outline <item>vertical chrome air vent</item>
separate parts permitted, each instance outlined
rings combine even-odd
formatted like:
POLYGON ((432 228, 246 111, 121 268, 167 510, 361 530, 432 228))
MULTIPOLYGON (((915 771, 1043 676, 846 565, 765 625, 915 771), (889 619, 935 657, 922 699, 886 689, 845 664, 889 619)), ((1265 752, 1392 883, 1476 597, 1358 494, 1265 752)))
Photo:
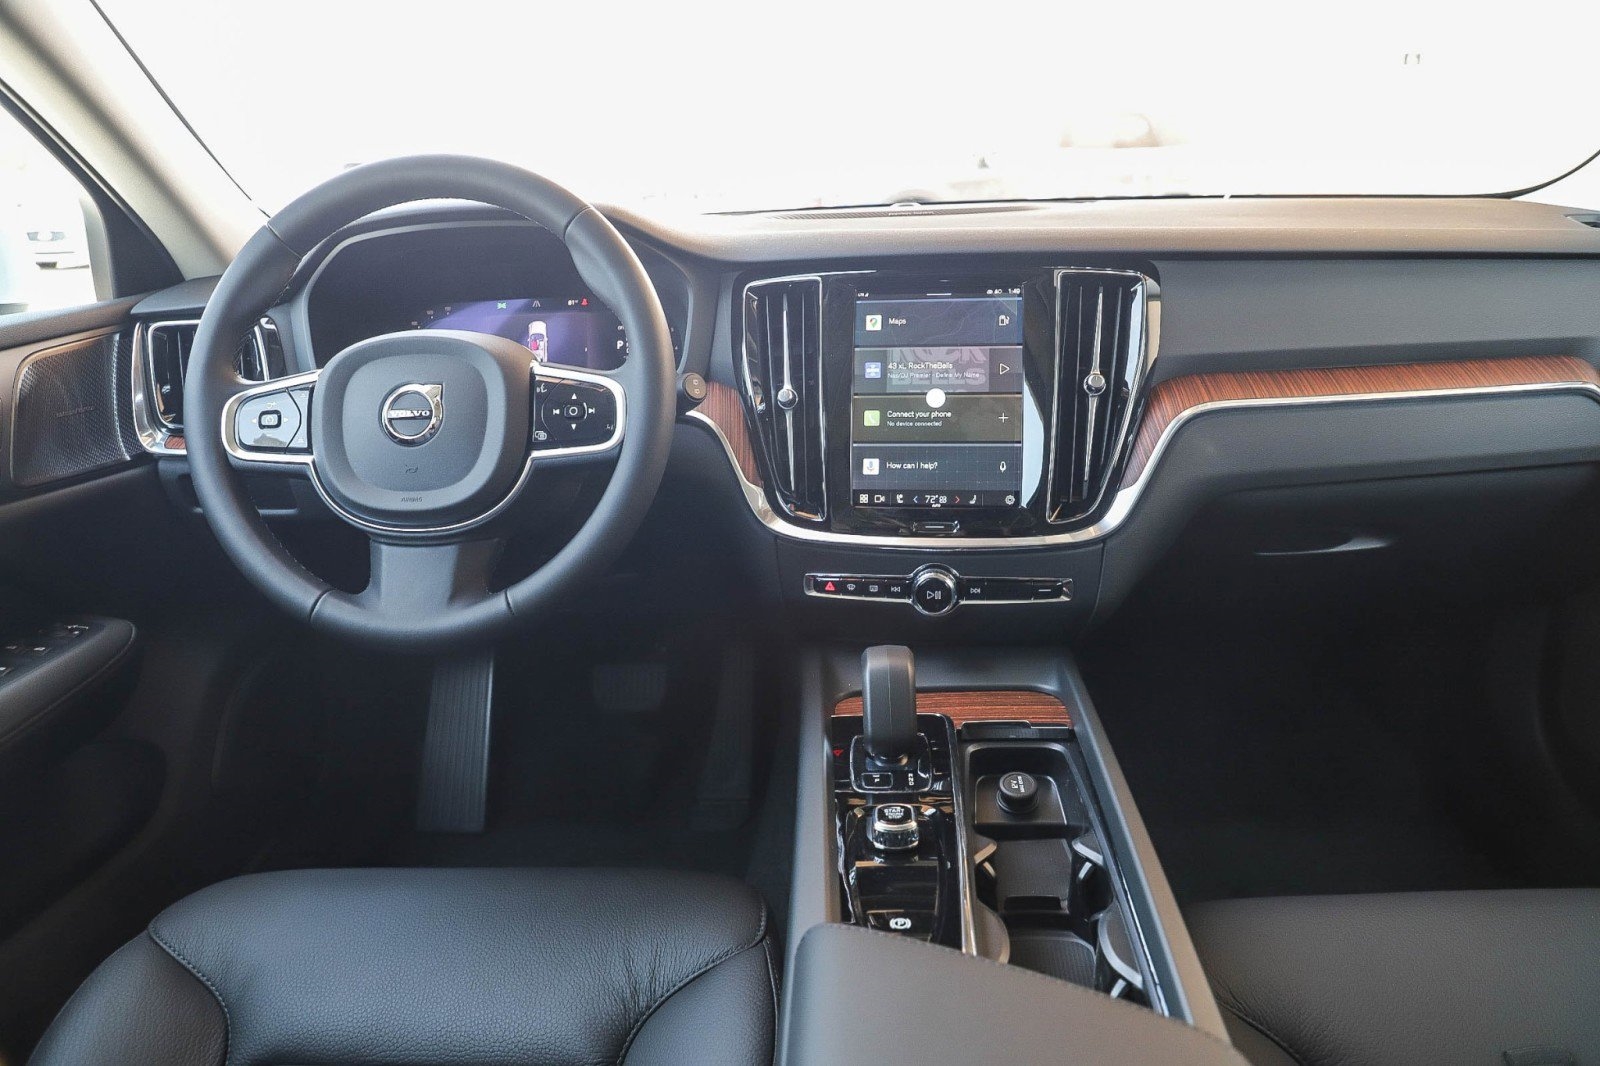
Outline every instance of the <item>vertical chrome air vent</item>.
POLYGON ((816 277, 798 277, 752 283, 745 288, 743 302, 743 374, 746 404, 766 471, 770 476, 776 501, 793 518, 821 522, 827 514, 824 462, 824 426, 821 381, 821 279, 816 277))
MULTIPOLYGON (((183 427, 183 389, 190 352, 199 321, 184 320, 151 323, 143 328, 144 367, 152 413, 161 426, 170 431, 181 431, 183 427)), ((241 377, 250 381, 265 381, 286 374, 285 356, 275 325, 264 318, 251 335, 242 341, 235 357, 235 366, 241 377)))
POLYGON ((1090 516, 1101 503, 1124 446, 1150 352, 1149 305, 1155 284, 1138 272, 1094 269, 1063 269, 1055 272, 1057 365, 1054 389, 1055 432, 1050 453, 1048 518, 1051 523, 1070 523, 1090 516))

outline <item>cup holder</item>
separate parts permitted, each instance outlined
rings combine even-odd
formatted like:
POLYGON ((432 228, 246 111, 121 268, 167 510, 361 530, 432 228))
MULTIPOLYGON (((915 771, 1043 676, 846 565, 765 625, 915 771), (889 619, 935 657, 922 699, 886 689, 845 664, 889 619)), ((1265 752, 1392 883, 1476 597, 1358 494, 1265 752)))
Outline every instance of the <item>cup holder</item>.
POLYGON ((979 901, 999 915, 1010 939, 1009 963, 1143 1004, 1144 974, 1113 880, 1113 867, 1096 829, 1067 750, 1057 743, 995 742, 968 745, 968 780, 972 782, 969 809, 975 831, 996 844, 976 868, 973 883, 979 901))

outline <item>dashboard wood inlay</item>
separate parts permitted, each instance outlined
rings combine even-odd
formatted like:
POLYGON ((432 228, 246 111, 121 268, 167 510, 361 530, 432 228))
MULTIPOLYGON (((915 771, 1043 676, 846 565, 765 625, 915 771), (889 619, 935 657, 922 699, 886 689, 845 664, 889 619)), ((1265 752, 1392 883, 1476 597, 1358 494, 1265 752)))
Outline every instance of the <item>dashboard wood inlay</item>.
POLYGON ((1150 461, 1165 431, 1188 411, 1212 402, 1263 400, 1300 400, 1374 395, 1385 398, 1452 390, 1491 389, 1525 385, 1600 384, 1600 373, 1586 361, 1566 355, 1397 364, 1319 369, 1195 374, 1176 378, 1158 384, 1150 394, 1122 482, 1124 488, 1136 482, 1150 461))
POLYGON ((737 390, 717 382, 707 381, 707 397, 694 409, 715 426, 727 441, 739 469, 747 481, 756 486, 763 484, 746 421, 742 399, 737 390))
MULTIPOLYGON (((1015 690, 1011 691, 972 691, 918 692, 917 709, 919 713, 948 715, 957 727, 967 722, 982 721, 1027 721, 1035 724, 1072 725, 1070 714, 1059 699, 1046 694, 1030 691, 1015 690)), ((837 703, 833 712, 835 716, 858 716, 863 713, 862 698, 858 695, 844 698, 837 703)))

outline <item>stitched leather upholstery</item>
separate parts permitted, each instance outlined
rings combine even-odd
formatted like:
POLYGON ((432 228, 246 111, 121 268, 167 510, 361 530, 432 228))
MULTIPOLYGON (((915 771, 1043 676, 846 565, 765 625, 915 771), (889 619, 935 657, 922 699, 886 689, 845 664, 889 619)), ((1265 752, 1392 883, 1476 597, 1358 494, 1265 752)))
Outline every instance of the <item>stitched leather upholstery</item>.
POLYGON ((1189 909, 1186 921, 1237 1048, 1258 1066, 1357 1064, 1525 1064, 1600 1063, 1600 889, 1272 898, 1211 903, 1189 909))
POLYGON ((765 907, 748 887, 721 877, 631 870, 301 870, 252 876, 217 884, 177 903, 96 971, 58 1016, 31 1061, 46 1066, 136 1062, 265 1066, 316 1063, 410 1064, 693 1063, 740 1065, 772 1061, 776 1007, 774 963, 765 907))

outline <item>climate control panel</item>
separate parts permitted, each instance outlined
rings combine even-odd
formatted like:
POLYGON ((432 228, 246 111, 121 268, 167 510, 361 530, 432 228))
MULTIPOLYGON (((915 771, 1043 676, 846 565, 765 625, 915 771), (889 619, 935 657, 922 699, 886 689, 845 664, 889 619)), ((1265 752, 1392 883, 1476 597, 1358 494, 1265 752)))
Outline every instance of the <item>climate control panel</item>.
POLYGON ((909 575, 876 575, 809 573, 804 576, 804 593, 818 598, 907 603, 924 616, 939 617, 948 614, 959 605, 1007 605, 1071 601, 1073 594, 1073 580, 1060 578, 993 577, 964 576, 945 566, 935 564, 922 567, 909 575))

